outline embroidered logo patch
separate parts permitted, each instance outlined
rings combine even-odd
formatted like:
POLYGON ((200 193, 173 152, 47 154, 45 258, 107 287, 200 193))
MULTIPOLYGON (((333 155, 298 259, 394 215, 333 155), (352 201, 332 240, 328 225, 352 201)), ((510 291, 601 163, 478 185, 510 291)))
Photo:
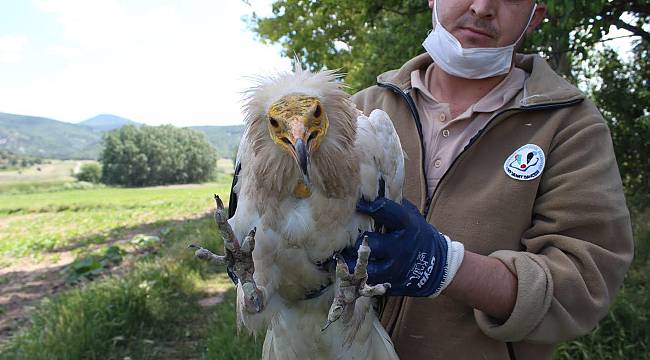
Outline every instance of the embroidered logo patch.
POLYGON ((534 144, 526 144, 518 149, 511 155, 506 160, 504 164, 504 170, 509 177, 518 180, 531 180, 537 178, 543 171, 545 164, 545 155, 542 149, 538 146, 534 144))

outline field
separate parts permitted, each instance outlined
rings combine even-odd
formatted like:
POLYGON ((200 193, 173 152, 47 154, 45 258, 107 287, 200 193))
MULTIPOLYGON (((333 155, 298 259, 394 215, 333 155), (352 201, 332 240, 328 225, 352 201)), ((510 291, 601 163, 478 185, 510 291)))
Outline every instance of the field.
MULTIPOLYGON (((0 172, 0 359, 221 359, 254 359, 260 357, 263 335, 253 339, 235 326, 234 287, 222 269, 197 260, 187 248, 188 243, 197 243, 221 253, 222 243, 211 215, 214 205, 212 194, 217 193, 227 200, 231 180, 232 162, 225 159, 218 164, 221 171, 213 183, 143 188, 117 188, 74 182, 70 174, 80 161, 61 161, 16 172, 0 172)), ((650 292, 647 284, 650 279, 650 215, 638 212, 635 216, 636 257, 612 310, 593 332, 579 339, 561 344, 553 359, 650 359, 650 292)))
POLYGON ((24 169, 9 171, 0 171, 0 194, 26 192, 50 189, 59 189, 66 185, 71 186, 74 179, 72 175, 82 164, 92 161, 84 160, 75 161, 71 160, 50 160, 43 164, 35 165, 24 169))
POLYGON ((199 358, 258 358, 261 344, 245 336, 236 336, 233 286, 221 269, 201 264, 186 247, 191 241, 219 251, 222 245, 211 216, 214 205, 213 194, 217 193, 227 200, 231 178, 232 161, 220 161, 221 172, 214 183, 132 189, 85 185, 72 182, 71 172, 80 162, 60 161, 24 170, 0 173, 0 354, 0 358, 36 359, 123 358, 127 356, 138 359, 199 358))

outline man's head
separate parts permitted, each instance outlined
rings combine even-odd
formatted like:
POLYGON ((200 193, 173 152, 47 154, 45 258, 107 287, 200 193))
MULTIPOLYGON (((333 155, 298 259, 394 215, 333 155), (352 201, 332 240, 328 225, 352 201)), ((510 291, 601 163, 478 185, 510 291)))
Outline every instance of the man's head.
MULTIPOLYGON (((445 29, 455 37, 461 43, 464 48, 492 48, 509 46, 519 39, 523 32, 530 33, 541 23, 546 13, 546 5, 538 4, 526 29, 524 29, 531 15, 535 0, 437 0, 437 6, 438 17, 445 29)), ((429 5, 432 9, 436 0, 429 0, 429 5)), ((435 29, 435 18, 433 24, 435 29)))

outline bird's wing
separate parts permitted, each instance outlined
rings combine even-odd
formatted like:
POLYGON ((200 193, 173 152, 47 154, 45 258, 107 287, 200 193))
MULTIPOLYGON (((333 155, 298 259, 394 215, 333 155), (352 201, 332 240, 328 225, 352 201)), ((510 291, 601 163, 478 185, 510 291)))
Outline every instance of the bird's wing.
POLYGON ((357 117, 357 135, 355 146, 360 159, 361 195, 366 200, 373 200, 380 195, 397 202, 401 202, 404 177, 404 155, 398 135, 387 113, 378 109, 372 111, 369 117, 361 114, 357 117))

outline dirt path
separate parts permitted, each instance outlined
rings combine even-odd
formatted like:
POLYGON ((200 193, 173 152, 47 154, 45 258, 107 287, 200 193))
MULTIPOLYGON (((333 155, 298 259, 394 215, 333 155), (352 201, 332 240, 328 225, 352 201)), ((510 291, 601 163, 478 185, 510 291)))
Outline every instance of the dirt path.
POLYGON ((42 261, 38 262, 30 258, 24 258, 14 262, 11 266, 0 269, 0 342, 11 336, 16 328, 26 322, 26 317, 35 303, 61 290, 65 285, 65 277, 59 273, 63 268, 74 260, 74 255, 70 253, 62 253, 57 261, 42 261))
MULTIPOLYGON (((66 277, 60 271, 76 259, 76 252, 72 251, 57 252, 55 257, 47 253, 39 258, 26 257, 17 259, 0 256, 0 264, 8 263, 8 266, 0 267, 0 343, 4 342, 22 326, 28 322, 28 318, 35 305, 43 299, 70 288, 65 281, 66 277)), ((118 239, 111 239, 101 244, 89 246, 86 250, 93 252, 111 245, 118 245, 132 254, 140 256, 146 254, 136 251, 128 242, 137 234, 143 234, 159 236, 162 229, 170 227, 168 225, 157 228, 144 225, 131 231, 118 239)), ((137 258, 130 261, 126 261, 118 266, 107 270, 106 274, 125 271, 137 258)), ((204 217, 207 213, 202 213, 175 221, 180 222, 204 217)))

